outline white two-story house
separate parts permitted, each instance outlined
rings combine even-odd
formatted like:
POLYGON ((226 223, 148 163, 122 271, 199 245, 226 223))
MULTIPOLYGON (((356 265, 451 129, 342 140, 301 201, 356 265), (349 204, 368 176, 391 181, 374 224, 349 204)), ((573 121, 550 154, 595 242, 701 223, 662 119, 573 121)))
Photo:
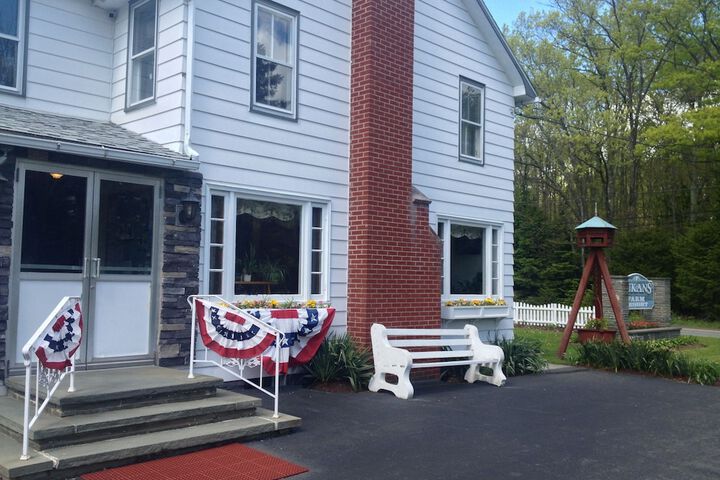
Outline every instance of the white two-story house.
MULTIPOLYGON (((197 292, 216 294, 233 301, 261 298, 329 301, 337 310, 334 326, 366 342, 371 322, 401 325, 439 325, 441 300, 496 298, 512 303, 513 229, 513 107, 536 97, 532 87, 481 0, 326 0, 7 0, 0 2, 0 354, 5 366, 3 376, 21 365, 20 347, 63 295, 81 295, 86 331, 80 358, 89 367, 140 364, 175 365, 187 363, 191 322, 186 296, 197 292)), ((474 320, 486 335, 512 335, 512 322, 507 313, 474 320)))

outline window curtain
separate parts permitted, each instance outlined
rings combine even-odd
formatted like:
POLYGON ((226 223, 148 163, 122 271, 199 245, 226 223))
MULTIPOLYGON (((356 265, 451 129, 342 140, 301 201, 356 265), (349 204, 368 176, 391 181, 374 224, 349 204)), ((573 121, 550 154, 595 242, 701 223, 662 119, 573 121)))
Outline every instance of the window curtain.
POLYGON ((237 215, 246 214, 250 215, 258 219, 266 219, 272 217, 284 222, 290 222, 297 219, 301 208, 295 205, 287 205, 270 202, 238 199, 237 204, 237 215))

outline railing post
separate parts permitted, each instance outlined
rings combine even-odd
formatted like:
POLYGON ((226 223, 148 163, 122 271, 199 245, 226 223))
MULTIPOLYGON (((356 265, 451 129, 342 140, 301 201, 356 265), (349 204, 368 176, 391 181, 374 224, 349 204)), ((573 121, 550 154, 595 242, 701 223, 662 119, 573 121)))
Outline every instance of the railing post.
MULTIPOLYGON (((280 355, 280 351, 282 347, 282 339, 281 334, 276 333, 275 366, 274 407, 274 411, 273 418, 279 418, 279 375, 280 355)), ((262 365, 260 368, 262 369, 262 365)))
POLYGON ((72 392, 71 393, 76 391, 75 386, 75 363, 77 356, 77 350, 76 352, 71 359, 70 376, 70 380, 69 385, 68 392, 72 392))
POLYGON ((23 438, 21 460, 28 460, 30 457, 28 452, 29 448, 29 413, 31 370, 32 367, 29 361, 25 360, 26 377, 25 382, 24 404, 23 425, 23 438))
POLYGON ((191 339, 190 348, 189 371, 188 378, 191 379, 195 378, 194 375, 195 346, 195 329, 196 307, 196 302, 194 301, 194 297, 190 296, 188 300, 192 299, 191 302, 191 339))

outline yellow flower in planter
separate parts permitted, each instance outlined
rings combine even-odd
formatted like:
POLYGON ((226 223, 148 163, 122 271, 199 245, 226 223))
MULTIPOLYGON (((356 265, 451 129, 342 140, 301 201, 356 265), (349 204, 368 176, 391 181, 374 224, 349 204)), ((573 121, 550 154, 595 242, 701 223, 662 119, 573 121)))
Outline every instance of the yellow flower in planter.
POLYGON ((472 305, 475 306, 479 306, 483 303, 478 299, 474 299, 473 301, 472 299, 472 305))
POLYGON ((271 301, 270 299, 269 306, 271 308, 278 308, 279 304, 279 303, 277 300, 273 299, 271 301))
POLYGON ((308 309, 309 308, 316 308, 317 304, 318 303, 314 300, 309 300, 306 305, 308 309))

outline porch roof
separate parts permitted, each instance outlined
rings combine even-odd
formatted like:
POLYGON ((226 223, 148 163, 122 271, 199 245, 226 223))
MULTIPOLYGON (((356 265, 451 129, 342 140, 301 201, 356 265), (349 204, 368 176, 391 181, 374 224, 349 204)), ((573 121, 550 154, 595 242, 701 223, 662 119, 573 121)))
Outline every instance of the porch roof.
POLYGON ((183 169, 198 169, 198 163, 196 159, 174 151, 141 135, 113 123, 79 118, 0 105, 0 144, 11 145, 119 161, 183 169))

